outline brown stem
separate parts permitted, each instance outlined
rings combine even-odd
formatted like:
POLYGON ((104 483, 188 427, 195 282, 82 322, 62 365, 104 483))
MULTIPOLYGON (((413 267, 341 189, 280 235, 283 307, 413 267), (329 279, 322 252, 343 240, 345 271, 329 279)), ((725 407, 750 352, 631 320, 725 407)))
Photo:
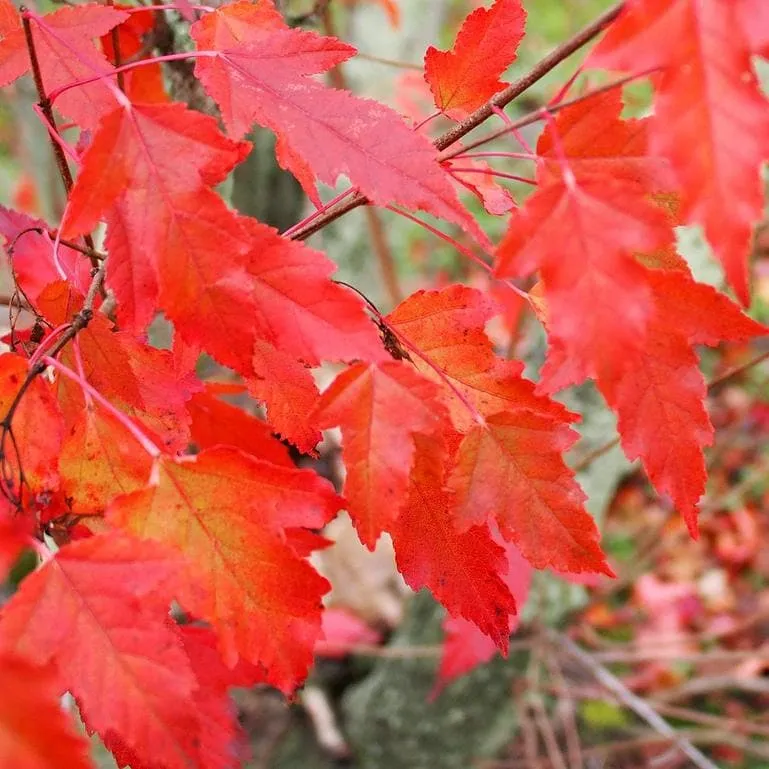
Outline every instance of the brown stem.
MULTIPOLYGON (((21 5, 22 22, 33 78, 38 96, 38 104, 50 126, 55 131, 57 130, 55 120, 50 102, 47 97, 42 79, 42 75, 34 41, 30 19, 26 14, 26 8, 21 5)), ((60 175, 68 196, 73 185, 73 178, 63 150, 53 137, 49 134, 50 141, 60 175)))
POLYGON ((423 64, 419 64, 386 58, 364 53, 359 51, 356 56, 356 58, 396 68, 422 72, 423 68, 423 64))
MULTIPOLYGON (((475 141, 441 154, 438 161, 443 162, 512 132, 542 120, 547 116, 556 114, 562 110, 650 74, 649 71, 630 75, 614 81, 581 95, 531 112, 497 130, 475 141)), ((304 227, 294 230, 289 237, 295 240, 304 240, 344 214, 362 205, 368 205, 369 201, 361 192, 356 193, 327 210, 304 227)))
MULTIPOLYGON (((0 489, 10 502, 19 508, 23 506, 22 489, 26 482, 24 472, 21 466, 19 451, 13 431, 13 418, 26 392, 36 378, 46 370, 47 366, 41 360, 31 367, 0 423, 0 463, 2 471, 0 482, 0 489), (9 439, 15 452, 19 475, 18 496, 13 496, 13 485, 7 463, 7 447, 9 439)), ((93 307, 97 293, 102 291, 106 265, 104 263, 95 273, 81 309, 74 317, 70 325, 60 336, 48 352, 48 356, 54 357, 83 329, 89 324, 93 316, 93 307)))
MULTIPOLYGON (((58 135, 58 130, 50 102, 47 96, 42 78, 42 74, 35 46, 30 18, 26 14, 27 9, 22 5, 20 9, 23 27, 33 78, 38 96, 38 104, 50 128, 58 135)), ((59 143, 55 139, 49 132, 49 139, 60 175, 68 198, 74 183, 73 178, 63 150, 59 143)), ((85 235, 84 240, 88 248, 94 253, 95 246, 91 235, 85 235)), ((93 269, 99 269, 99 261, 91 255, 89 256, 93 269)))
MULTIPOLYGON (((541 79, 560 63, 600 34, 619 14, 624 6, 624 2, 619 2, 543 59, 527 74, 496 95, 461 123, 451 128, 434 141, 436 148, 441 151, 454 144, 475 128, 482 124, 494 113, 494 109, 505 106, 541 79)), ((366 197, 359 192, 336 206, 329 209, 305 227, 296 230, 290 237, 295 240, 304 240, 353 209, 369 203, 366 197)), ((529 123, 540 119, 540 111, 536 111, 537 117, 529 117, 529 123)))
POLYGON ((553 631, 548 631, 548 636, 555 647, 581 663, 596 679, 600 684, 617 697, 620 702, 631 710, 662 736, 668 738, 700 769, 719 769, 716 765, 682 735, 676 732, 664 718, 648 703, 629 690, 625 684, 605 667, 566 636, 553 631))
POLYGON ((535 84, 559 64, 595 38, 615 20, 624 7, 625 2, 619 2, 581 30, 569 40, 558 47, 533 67, 531 71, 496 95, 463 121, 450 129, 435 141, 436 148, 440 151, 455 143, 488 119, 494 112, 494 108, 502 109, 535 84))
POLYGON ((63 239, 58 239, 60 244, 79 252, 86 256, 88 256, 92 263, 92 265, 96 259, 98 268, 98 263, 103 261, 107 258, 107 254, 94 248, 82 245, 70 240, 61 238, 63 239))
POLYGON ((575 97, 539 108, 485 136, 440 155, 439 160, 445 161, 466 153, 471 150, 484 145, 495 139, 506 135, 544 119, 572 106, 590 99, 598 95, 623 86, 628 83, 651 74, 655 70, 650 70, 629 75, 613 81, 575 97))
POLYGON ((21 305, 21 309, 26 309, 28 308, 27 304, 20 301, 16 294, 8 294, 4 293, 0 295, 0 306, 16 306, 17 304, 21 305))

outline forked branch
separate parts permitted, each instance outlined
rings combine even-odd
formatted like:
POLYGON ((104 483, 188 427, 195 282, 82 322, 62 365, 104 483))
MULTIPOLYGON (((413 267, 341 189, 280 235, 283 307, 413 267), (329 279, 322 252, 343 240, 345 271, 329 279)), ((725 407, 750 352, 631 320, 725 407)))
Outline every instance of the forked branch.
MULTIPOLYGON (((590 42, 610 25, 621 12, 625 3, 619 2, 545 57, 528 73, 496 95, 462 122, 454 126, 433 141, 437 151, 443 151, 457 142, 492 116, 496 110, 506 106, 544 77, 559 64, 590 42)), ((350 211, 369 203, 366 197, 357 191, 353 196, 330 208, 303 227, 295 228, 290 235, 291 239, 304 240, 350 211)))

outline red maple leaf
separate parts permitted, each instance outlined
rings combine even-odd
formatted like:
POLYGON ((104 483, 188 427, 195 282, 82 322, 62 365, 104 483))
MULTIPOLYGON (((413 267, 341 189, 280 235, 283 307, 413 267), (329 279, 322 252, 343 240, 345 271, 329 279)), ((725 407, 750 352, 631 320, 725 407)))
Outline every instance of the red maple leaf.
POLYGON ((191 420, 190 434, 192 440, 200 450, 220 445, 226 445, 238 448, 255 457, 279 465, 293 467, 287 447, 273 436, 268 425, 263 421, 245 411, 220 399, 217 395, 230 393, 239 394, 243 392, 243 387, 229 387, 208 382, 205 390, 194 395, 187 405, 191 420))
POLYGON ((583 507, 584 496, 562 456, 578 436, 568 426, 576 418, 561 405, 534 393, 534 385, 521 377, 522 365, 496 358, 483 326, 497 310, 492 301, 476 290, 453 285, 441 292, 418 292, 398 307, 386 320, 410 351, 418 369, 440 384, 442 393, 461 441, 447 480, 453 496, 449 507, 460 530, 495 519, 504 537, 517 544, 526 558, 539 569, 548 566, 576 572, 587 571, 611 573, 598 543, 599 536, 595 523, 583 507))
POLYGON ((460 446, 455 467, 448 480, 449 486, 456 494, 455 513, 465 526, 482 522, 492 515, 505 538, 515 543, 527 559, 537 568, 551 567, 565 571, 613 574, 599 545, 599 534, 595 523, 583 506, 586 498, 563 459, 563 454, 578 438, 577 434, 551 417, 522 412, 494 415, 468 433, 460 446))
MULTIPOLYGON (((60 357, 62 362, 74 371, 82 373, 87 382, 115 406, 150 429, 160 445, 173 449, 184 448, 189 438, 186 404, 191 394, 202 387, 191 368, 179 369, 169 351, 156 349, 139 341, 130 333, 114 330, 111 322, 100 313, 96 313, 88 326, 79 333, 75 344, 77 349, 67 348, 60 357)), ((59 282, 49 286, 38 298, 39 309, 54 325, 65 324, 81 309, 83 298, 64 283, 59 282)), ((79 419, 87 402, 80 385, 61 377, 57 384, 60 404, 68 423, 74 423, 79 419)))
POLYGON ((0 703, 0 765, 17 769, 59 769, 64 766, 73 769, 90 769, 89 744, 82 735, 77 734, 74 724, 61 707, 59 691, 53 671, 33 666, 23 658, 5 654, 0 656, 0 689, 3 693, 0 703), (41 740, 42 729, 45 736, 41 740))
POLYGON ((329 584, 286 543, 283 533, 286 528, 323 526, 343 504, 328 483, 309 471, 291 469, 257 460, 235 449, 217 448, 183 460, 161 459, 155 480, 144 489, 116 499, 108 512, 108 520, 138 535, 166 542, 181 550, 188 560, 187 579, 183 582, 178 596, 184 607, 211 622, 219 635, 224 660, 232 666, 239 657, 265 668, 268 682, 285 691, 291 691, 306 675, 312 660, 312 650, 320 632, 321 599, 329 584))
POLYGON ((602 175, 579 178, 567 173, 566 179, 550 181, 536 191, 512 217, 508 232, 498 248, 497 274, 501 277, 514 277, 540 271, 549 308, 549 332, 568 353, 573 370, 581 377, 594 376, 600 370, 610 370, 620 365, 627 349, 637 349, 642 344, 651 312, 651 292, 646 282, 644 270, 634 257, 635 252, 655 250, 672 242, 672 230, 664 211, 648 198, 638 184, 602 175))
POLYGON ((583 98, 560 110, 544 130, 537 143, 537 177, 540 184, 554 179, 562 181, 569 173, 579 180, 607 176, 639 185, 640 189, 649 194, 670 192, 676 184, 667 160, 649 152, 649 135, 650 119, 625 119, 621 117, 624 107, 621 90, 614 89, 583 98))
POLYGON ((534 384, 522 377, 523 363, 498 357, 485 330, 486 323, 499 312, 499 307, 490 297, 475 289, 460 285, 451 285, 440 291, 418 291, 401 303, 386 319, 387 324, 407 343, 406 351, 413 351, 412 360, 419 372, 441 385, 440 396, 448 409, 455 429, 464 434, 480 421, 477 417, 488 416, 512 409, 523 408, 551 415, 568 423, 575 418, 560 403, 535 395, 534 384))
POLYGON ((63 279, 70 281, 73 287, 85 294, 90 280, 91 265, 83 254, 60 243, 56 251, 53 239, 49 233, 49 227, 45 221, 0 206, 0 230, 16 281, 28 299, 33 302, 48 284, 63 279))
POLYGON ((392 534, 398 568, 409 586, 416 590, 427 586, 453 617, 463 617, 472 622, 485 634, 489 636, 503 653, 507 652, 510 629, 510 615, 516 612, 515 600, 500 576, 505 567, 504 549, 494 542, 486 525, 475 526, 461 534, 457 531, 450 515, 451 496, 444 488, 446 456, 444 446, 434 438, 415 434, 416 456, 405 508, 392 528, 392 534))
POLYGON ((0 581, 5 581, 10 570, 16 562, 23 549, 31 544, 32 524, 31 517, 18 515, 7 500, 3 499, 0 502, 0 581))
MULTIPOLYGON (((48 94, 63 86, 98 75, 108 75, 113 69, 101 52, 93 45, 93 40, 103 35, 128 18, 126 13, 107 6, 93 5, 82 5, 77 7, 65 7, 44 16, 33 15, 31 26, 43 85, 48 94)), ((56 102, 56 108, 83 128, 94 128, 100 117, 116 107, 115 97, 103 80, 98 80, 64 92, 56 102)), ((0 85, 6 85, 27 72, 30 64, 26 41, 19 16, 9 0, 0 0, 0 34, 3 38, 0 50, 0 85)))
POLYGON ((266 405, 269 422, 283 438, 290 441, 301 451, 312 454, 321 437, 321 433, 311 417, 319 395, 318 388, 309 369, 293 357, 278 350, 268 342, 257 340, 253 353, 253 372, 246 382, 252 396, 266 405))
POLYGON ((312 198, 313 190, 307 188, 308 169, 321 181, 333 186, 343 174, 374 203, 379 205, 398 204, 433 214, 461 226, 485 246, 489 241, 460 203, 445 171, 439 165, 435 148, 425 137, 412 131, 398 115, 384 105, 325 87, 307 76, 323 72, 349 58, 356 50, 336 39, 294 29, 276 29, 271 25, 254 26, 254 35, 236 41, 232 35, 216 35, 218 10, 193 26, 191 32, 200 50, 216 50, 217 58, 198 58, 195 67, 196 75, 220 107, 225 124, 232 135, 242 137, 254 122, 274 130, 279 140, 279 161, 299 178, 312 198))
POLYGON ((516 59, 518 46, 524 34, 526 14, 519 0, 497 0, 490 8, 477 8, 465 19, 451 51, 443 52, 433 47, 428 48, 425 55, 425 78, 432 91, 436 106, 454 120, 461 120, 481 106, 505 86, 499 79, 504 72, 516 59))
MULTIPOLYGON (((159 63, 149 64, 124 72, 123 79, 125 93, 134 103, 160 103, 169 101, 164 87, 162 67, 159 63)), ((120 63, 137 60, 140 53, 147 57, 144 40, 152 31, 155 25, 153 14, 149 10, 145 12, 133 12, 117 28, 117 42, 120 55, 120 63)), ((101 36, 100 42, 106 56, 112 65, 118 65, 113 37, 114 29, 110 34, 101 36)), ((132 7, 117 4, 113 6, 120 10, 126 10, 132 7)))
POLYGON ((150 478, 151 459, 144 450, 111 413, 106 411, 91 400, 77 417, 69 433, 63 441, 59 461, 59 468, 61 476, 61 490, 70 508, 78 515, 90 515, 104 512, 111 499, 119 494, 133 491, 144 486, 150 478))
POLYGON ((700 343, 714 345, 723 340, 739 341, 766 334, 766 329, 745 316, 734 303, 711 287, 697 283, 684 272, 659 270, 651 274, 656 306, 647 341, 642 351, 630 354, 625 373, 615 381, 599 378, 598 385, 610 405, 617 411, 622 445, 629 460, 640 457, 652 483, 660 494, 668 494, 686 522, 693 536, 697 531, 697 503, 705 490, 706 472, 702 449, 712 443, 713 429, 705 407, 706 386, 693 345, 700 343))
POLYGON ((106 283, 115 291, 121 324, 141 333, 157 309, 161 269, 166 280, 173 278, 176 293, 204 307, 224 294, 232 305, 246 311, 246 299, 236 302, 236 291, 217 287, 227 279, 237 281, 237 264, 225 269, 218 259, 221 274, 213 281, 210 250, 212 240, 228 250, 234 257, 246 251, 246 244, 239 239, 236 218, 207 187, 221 182, 248 151, 248 143, 230 141, 220 133, 214 120, 175 103, 166 105, 131 105, 114 110, 104 117, 83 158, 83 165, 71 194, 63 229, 66 237, 90 232, 101 217, 107 216, 108 230, 106 245, 111 255, 106 283), (197 295, 191 297, 195 277, 210 284, 207 291, 197 287, 197 295), (180 155, 192 161, 179 165, 180 155), (175 282, 184 270, 184 281, 175 282))
MULTIPOLYGON (((22 502, 38 498, 42 503, 48 494, 58 487, 58 458, 64 430, 61 413, 51 386, 37 377, 29 385, 18 403, 7 430, 3 430, 1 447, 5 493, 22 502)), ((0 408, 3 414, 8 414, 30 372, 29 364, 23 357, 10 353, 0 354, 0 408)))
MULTIPOLYGON (((498 650, 492 639, 481 632, 477 626, 461 617, 449 617, 443 621, 444 638, 442 654, 435 685, 430 695, 431 699, 436 697, 443 689, 449 683, 491 659, 498 650)), ((504 547, 507 565, 501 576, 510 590, 520 611, 526 606, 532 575, 532 568, 513 544, 503 541, 496 531, 493 538, 504 547)), ((520 613, 510 616, 510 632, 514 633, 517 629, 520 619, 520 613)))
MULTIPOLYGON (((684 221, 701 224, 740 300, 747 305, 749 298, 747 262, 753 226, 763 213, 764 199, 760 168, 769 151, 769 103, 762 93, 750 57, 759 34, 748 37, 740 13, 743 4, 709 0, 631 0, 591 55, 588 63, 600 67, 640 73, 651 72, 655 92, 655 109, 650 122, 650 152, 669 158, 678 180, 684 221)), ((762 30, 760 16, 750 22, 762 30)))
POLYGON ((161 546, 112 533, 98 536, 68 545, 22 582, 21 587, 0 613, 0 649, 22 655, 39 666, 52 662, 56 671, 56 690, 60 694, 69 689, 75 697, 87 728, 97 731, 108 745, 115 740, 142 756, 152 756, 157 765, 168 769, 201 766, 197 736, 212 725, 203 722, 192 698, 197 685, 182 645, 166 618, 172 587, 181 566, 180 559, 161 546))
POLYGON ((416 434, 434 433, 441 423, 442 414, 437 386, 420 376, 409 363, 390 361, 377 366, 359 364, 342 373, 324 393, 317 406, 316 420, 320 429, 340 425, 343 439, 343 455, 346 471, 344 492, 348 502, 348 510, 361 540, 372 551, 380 535, 394 524, 404 503, 415 453, 414 440, 416 434))
POLYGON ((743 33, 748 41, 752 52, 765 57, 769 56, 769 8, 763 0, 738 0, 736 11, 742 26, 743 33))

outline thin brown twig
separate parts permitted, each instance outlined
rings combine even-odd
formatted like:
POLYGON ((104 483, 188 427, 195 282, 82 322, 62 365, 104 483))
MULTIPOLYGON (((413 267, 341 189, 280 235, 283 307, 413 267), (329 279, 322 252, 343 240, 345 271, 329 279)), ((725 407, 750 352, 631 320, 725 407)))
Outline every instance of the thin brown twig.
MULTIPOLYGON (((500 129, 452 151, 445 152, 438 157, 439 162, 449 160, 467 151, 486 144, 494 139, 507 135, 527 126, 534 124, 565 109, 638 79, 648 73, 640 73, 624 77, 576 97, 528 113, 515 121, 507 123, 500 129)), ((359 190, 330 207, 303 226, 293 230, 289 237, 294 240, 304 240, 345 214, 363 205, 370 205, 368 200, 359 190)))
MULTIPOLYGON (((0 489, 14 506, 21 508, 23 504, 23 489, 26 483, 23 467, 21 467, 20 455, 13 430, 13 420, 26 392, 34 380, 46 370, 47 366, 44 362, 40 361, 30 368, 25 378, 0 422, 0 463, 2 471, 2 479, 0 489), (9 439, 13 447, 18 465, 18 495, 14 495, 12 487, 14 479, 11 477, 7 462, 8 455, 7 446, 9 439)), ((48 352, 48 357, 54 357, 83 329, 89 324, 93 316, 93 307, 97 294, 102 290, 106 267, 106 261, 94 274, 82 307, 72 320, 68 328, 61 334, 48 352)))
POLYGON ((562 693, 557 703, 556 708, 565 738, 570 769, 584 769, 584 765, 574 700, 569 689, 559 658, 548 648, 544 660, 549 672, 550 678, 561 688, 562 693))
POLYGON ((0 305, 5 306, 11 306, 18 307, 21 309, 30 309, 28 305, 15 293, 11 295, 4 293, 0 293, 0 305))
POLYGON ((631 691, 623 682, 603 665, 566 636, 554 630, 547 630, 547 635, 555 647, 575 659, 593 675, 599 683, 617 697, 621 703, 631 710, 662 736, 672 740, 698 769, 718 769, 718 767, 690 742, 673 728, 651 705, 631 691))
MULTIPOLYGON (((496 95, 461 123, 451 128, 433 142, 437 150, 443 151, 460 140, 468 133, 486 121, 498 109, 508 104, 541 79, 560 63, 600 34, 619 14, 624 6, 624 2, 620 2, 603 14, 545 57, 524 76, 496 95)), ((360 191, 329 209, 306 226, 295 230, 290 237, 295 240, 304 240, 348 212, 368 203, 367 199, 360 191)), ((528 116, 525 125, 540 119, 541 109, 528 116)), ((570 103, 564 102, 551 108, 551 112, 561 109, 570 103)), ((466 151, 467 146, 459 152, 466 151)))
POLYGON ((60 244, 79 252, 86 256, 91 260, 93 265, 93 260, 97 260, 97 264, 104 261, 107 257, 106 253, 92 247, 81 245, 74 241, 67 239, 60 238, 59 241, 60 244))
POLYGON ((717 662, 738 662, 748 660, 764 660, 769 661, 769 649, 749 650, 713 650, 697 652, 684 652, 675 650, 683 643, 694 640, 688 636, 684 636, 676 640, 675 645, 671 642, 670 649, 661 648, 655 649, 644 648, 620 651, 592 652, 594 658, 604 663, 622 663, 631 664, 655 661, 666 661, 695 664, 705 664, 717 662))
POLYGON ((561 751, 553 725, 545 707, 542 691, 542 675, 544 671, 544 665, 548 650, 541 645, 535 645, 532 649, 529 670, 526 679, 530 689, 528 704, 536 726, 542 738, 546 753, 552 766, 556 769, 568 769, 563 755, 561 751))
POLYGON ((617 17, 624 7, 625 2, 619 2, 554 50, 533 67, 531 71, 496 95, 462 122, 451 128, 435 141, 436 148, 441 151, 454 144, 493 115, 495 108, 502 109, 548 74, 559 64, 590 42, 608 27, 617 17))
POLYGON ((701 725, 713 727, 723 731, 743 733, 748 736, 757 736, 769 738, 769 728, 742 718, 732 718, 725 716, 720 716, 700 711, 655 701, 654 706, 657 711, 670 717, 701 725))
MULTIPOLYGON (((654 701, 654 707, 659 713, 678 719, 727 731, 737 731, 749 736, 769 737, 769 727, 763 726, 759 723, 741 718, 732 718, 699 711, 662 702, 654 701)), ((606 690, 599 686, 588 687, 584 686, 573 686, 569 687, 549 685, 545 687, 546 691, 556 697, 568 696, 582 700, 601 700, 606 698, 606 690)), ((616 702, 616 698, 611 699, 616 702)))
MULTIPOLYGON (((48 124, 47 128, 57 134, 58 129, 42 78, 42 73, 38 58, 30 19, 24 6, 20 6, 22 24, 34 82, 38 97, 38 105, 48 124)), ((59 173, 67 195, 69 196, 74 183, 73 177, 63 149, 48 130, 49 140, 59 173)), ((90 235, 85 235, 84 239, 87 246, 91 251, 95 251, 94 241, 90 235)), ((93 256, 89 256, 93 269, 99 269, 99 263, 93 256)))
POLYGON ((631 74, 610 82, 579 95, 554 104, 550 104, 540 107, 513 121, 507 122, 504 126, 489 134, 450 150, 442 153, 439 157, 440 162, 452 159, 467 152, 487 144, 493 140, 510 134, 535 123, 553 116, 563 110, 589 100, 599 95, 613 90, 652 74, 656 69, 631 74))
POLYGON ((401 61, 364 53, 359 51, 356 55, 356 58, 396 68, 417 71, 421 72, 424 68, 422 64, 401 61))
MULTIPOLYGON (((38 96, 38 104, 50 126, 56 131, 56 124, 51 105, 46 93, 42 77, 42 73, 38 58, 30 20, 26 13, 26 8, 22 5, 20 9, 22 22, 33 78, 38 96)), ((73 185, 73 178, 62 147, 49 135, 50 142, 60 175, 68 196, 73 185)))
MULTIPOLYGON (((584 748, 583 753, 586 758, 597 759, 605 759, 615 754, 630 753, 656 747, 665 748, 673 739, 651 731, 634 737, 622 740, 613 740, 607 743, 584 748)), ((679 735, 692 744, 707 746, 727 745, 762 758, 769 758, 769 751, 763 745, 728 732, 709 729, 697 730, 680 730, 679 735)), ((532 769, 528 759, 488 759, 474 763, 475 769, 532 769)), ((552 767, 548 759, 540 759, 540 766, 546 765, 552 767)))
POLYGON ((539 753, 539 744, 537 728, 536 724, 531 715, 528 703, 522 699, 518 703, 517 713, 523 739, 523 746, 526 759, 526 766, 530 769, 537 769, 542 766, 542 760, 539 753))
POLYGON ((749 678, 732 675, 720 675, 716 676, 705 676, 687 681, 679 686, 661 691, 654 695, 652 701, 673 702, 725 690, 733 690, 764 695, 769 694, 769 682, 761 678, 749 678))
MULTIPOLYGON (((391 659, 402 659, 435 658, 440 656, 443 651, 443 645, 385 646, 362 644, 357 644, 349 647, 347 651, 350 655, 391 659)), ((509 645, 509 652, 529 650, 533 642, 527 639, 513 639, 509 645)))

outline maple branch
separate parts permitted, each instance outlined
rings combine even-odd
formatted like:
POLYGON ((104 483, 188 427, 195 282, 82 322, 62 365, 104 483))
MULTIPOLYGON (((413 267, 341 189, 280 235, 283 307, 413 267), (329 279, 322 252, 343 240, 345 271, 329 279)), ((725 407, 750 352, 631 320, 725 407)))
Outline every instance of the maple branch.
POLYGON ((373 55, 362 52, 359 51, 356 56, 360 59, 396 68, 423 72, 424 64, 413 63, 373 55))
MULTIPOLYGON (((528 73, 496 95, 463 121, 445 132, 433 141, 437 150, 442 151, 459 141, 468 133, 483 123, 497 111, 511 102, 540 80, 559 64, 596 37, 618 16, 626 3, 620 2, 605 12, 544 58, 528 73)), ((290 237, 295 240, 305 240, 313 234, 350 211, 363 205, 368 205, 369 201, 362 193, 356 192, 352 197, 331 208, 305 227, 296 229, 290 237)), ((523 125, 538 121, 541 110, 537 110, 528 120, 523 125)), ((555 111, 556 105, 549 110, 555 111)), ((569 104, 563 101, 563 106, 569 104)))
MULTIPOLYGON (((38 104, 49 125, 56 131, 56 123, 52 109, 51 102, 47 96, 42 79, 42 74, 33 37, 30 19, 27 15, 27 10, 25 6, 20 6, 20 12, 31 69, 38 97, 38 104)), ((57 165, 65 190, 68 196, 73 185, 73 178, 63 150, 55 140, 49 136, 57 165)))
POLYGON ((651 69, 628 75, 586 92, 570 99, 550 104, 528 113, 514 121, 509 121, 501 128, 485 136, 444 153, 439 156, 439 161, 445 161, 463 155, 468 151, 482 146, 493 140, 509 134, 516 134, 520 129, 542 120, 550 120, 556 113, 607 92, 654 73, 656 69, 651 69))
MULTIPOLYGON (((42 77, 42 73, 35 45, 30 18, 25 6, 20 7, 22 24, 34 82, 38 97, 38 106, 48 124, 49 139, 53 152, 58 170, 64 186, 67 197, 69 197, 74 181, 63 148, 51 133, 59 134, 52 109, 52 103, 46 93, 42 77)), ((95 249, 93 240, 90 235, 85 235, 84 240, 87 246, 93 253, 95 249)), ((89 255, 93 269, 99 269, 99 262, 94 257, 89 255)))
POLYGON ((692 763, 701 769, 719 769, 716 765, 712 762, 686 738, 680 734, 648 703, 629 690, 623 682, 603 665, 582 649, 567 636, 551 630, 547 634, 556 647, 564 651, 587 668, 601 685, 615 695, 619 700, 660 734, 669 739, 689 758, 692 763))
MULTIPOLYGON (((102 262, 107 258, 107 254, 104 252, 89 246, 83 246, 71 240, 60 238, 59 243, 84 255, 89 257, 93 265, 93 260, 98 260, 98 262, 102 262)), ((97 262, 96 266, 97 268, 100 266, 97 262)), ((52 235, 49 231, 49 237, 52 235)))
MULTIPOLYGON (((467 151, 484 145, 490 141, 552 116, 562 110, 638 79, 650 75, 654 69, 626 76, 574 98, 540 108, 523 116, 517 120, 508 122, 505 126, 490 134, 439 156, 440 163, 463 154, 467 151)), ((371 202, 354 187, 346 191, 344 200, 335 205, 329 205, 322 215, 313 215, 312 222, 304 226, 294 226, 287 237, 296 240, 304 240, 344 214, 362 205, 367 205, 371 202)))
POLYGON ((590 42, 608 27, 617 17, 624 8, 625 2, 619 2, 554 50, 537 64, 525 75, 494 96, 485 104, 461 122, 436 139, 434 143, 437 149, 441 151, 454 144, 485 121, 494 114, 494 108, 502 109, 534 85, 559 64, 590 42))
MULTIPOLYGON (((44 360, 37 360, 31 367, 0 423, 0 464, 2 468, 2 479, 0 479, 0 490, 14 506, 21 509, 23 501, 21 490, 26 481, 20 461, 20 455, 12 425, 13 419, 25 394, 35 379, 45 371, 48 365, 44 360), (6 462, 7 456, 7 443, 10 438, 15 453, 19 475, 19 497, 14 496, 11 490, 12 480, 9 475, 6 462)), ((82 308, 74 316, 68 328, 64 330, 48 352, 47 358, 52 359, 83 329, 88 325, 93 317, 93 306, 97 295, 102 290, 106 269, 106 261, 96 271, 85 298, 82 308)), ((57 329, 48 338, 58 335, 57 329)))

